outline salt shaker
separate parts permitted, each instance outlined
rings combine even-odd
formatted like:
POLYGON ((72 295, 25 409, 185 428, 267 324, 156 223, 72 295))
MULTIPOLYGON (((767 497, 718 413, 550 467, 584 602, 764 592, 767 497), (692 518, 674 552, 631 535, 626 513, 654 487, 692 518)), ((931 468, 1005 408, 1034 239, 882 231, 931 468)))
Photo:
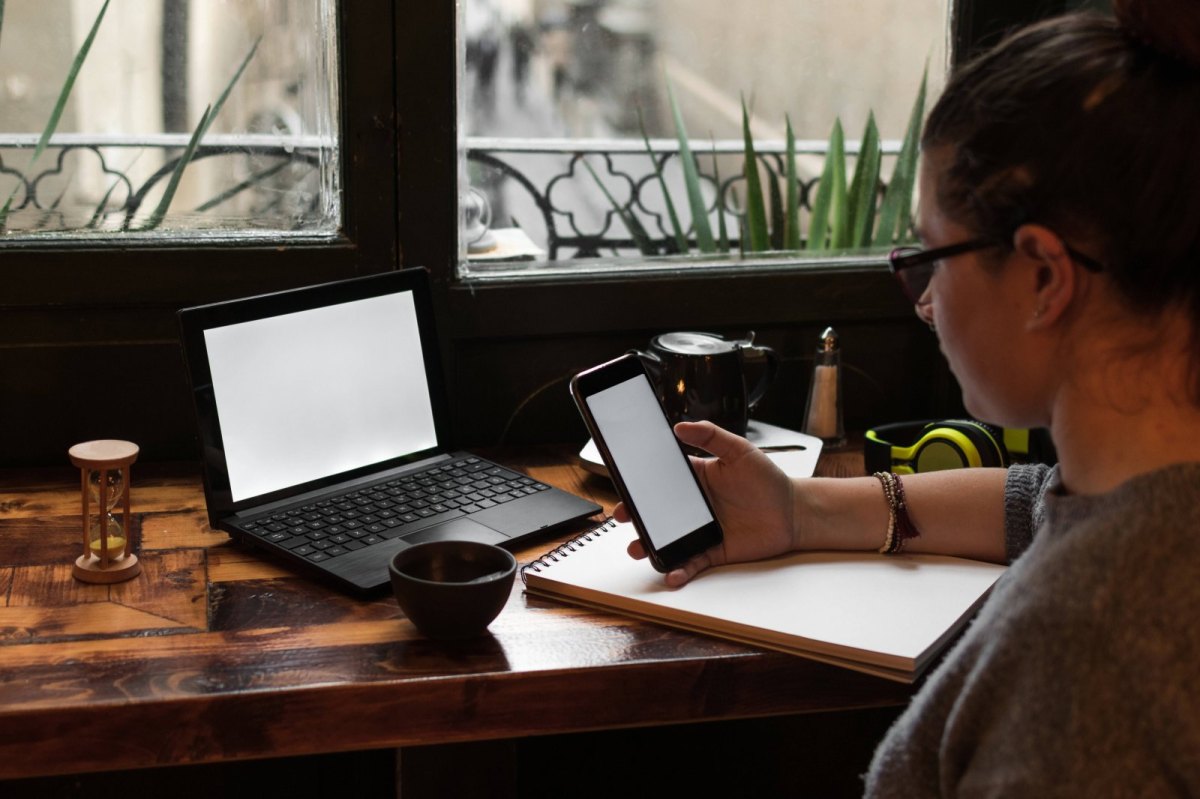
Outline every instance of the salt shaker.
POLYGON ((815 364, 804 415, 803 432, 822 439, 826 448, 840 447, 846 443, 843 419, 842 397, 841 355, 837 333, 828 326, 821 335, 815 358, 815 364))

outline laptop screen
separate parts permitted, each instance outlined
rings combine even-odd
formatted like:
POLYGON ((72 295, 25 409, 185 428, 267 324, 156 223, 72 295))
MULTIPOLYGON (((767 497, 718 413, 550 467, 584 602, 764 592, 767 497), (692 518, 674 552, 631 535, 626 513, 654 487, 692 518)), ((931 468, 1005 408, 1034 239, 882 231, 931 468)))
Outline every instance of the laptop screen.
POLYGON ((236 502, 436 447, 438 442, 413 292, 404 291, 206 329, 203 333, 222 436, 232 501, 236 502))

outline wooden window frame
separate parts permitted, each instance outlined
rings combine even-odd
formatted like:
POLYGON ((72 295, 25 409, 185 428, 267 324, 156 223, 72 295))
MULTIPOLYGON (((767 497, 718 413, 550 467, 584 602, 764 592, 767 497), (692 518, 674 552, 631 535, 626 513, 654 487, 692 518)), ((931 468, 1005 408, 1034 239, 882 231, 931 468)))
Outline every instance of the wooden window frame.
MULTIPOLYGON (((583 431, 553 383, 572 368, 640 343, 664 329, 694 328, 734 332, 754 328, 794 362, 793 376, 765 406, 768 418, 797 425, 805 382, 803 361, 826 323, 845 328, 843 339, 872 382, 870 403, 848 399, 847 421, 851 427, 879 417, 885 407, 900 418, 957 411, 957 391, 930 337, 892 285, 881 260, 848 269, 746 269, 625 279, 619 276, 472 284, 457 281, 458 60, 455 3, 343 3, 339 7, 344 214, 342 235, 337 240, 283 245, 185 242, 106 245, 20 242, 4 244, 5 286, 0 298, 0 366, 8 387, 0 396, 0 412, 14 430, 0 456, 0 465, 61 463, 67 446, 85 436, 134 438, 148 460, 194 459, 195 445, 180 359, 175 314, 179 307, 410 266, 430 269, 442 326, 447 378, 463 444, 569 439, 583 431)), ((958 0, 951 20, 956 52, 967 52, 992 31, 1062 9, 1066 0, 958 0)))

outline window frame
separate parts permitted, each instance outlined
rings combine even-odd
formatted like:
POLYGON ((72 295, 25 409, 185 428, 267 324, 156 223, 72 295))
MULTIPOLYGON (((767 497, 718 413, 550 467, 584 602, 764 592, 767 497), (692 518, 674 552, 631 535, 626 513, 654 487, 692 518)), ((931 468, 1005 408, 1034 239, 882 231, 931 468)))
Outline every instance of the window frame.
MULTIPOLYGON (((380 25, 378 5, 340 3, 338 9, 340 118, 343 155, 354 151, 356 157, 341 157, 343 204, 342 228, 338 236, 290 242, 283 246, 263 240, 210 242, 181 235, 178 239, 105 243, 27 239, 2 244, 11 278, 0 303, 9 310, 68 306, 80 311, 136 307, 171 308, 386 270, 398 264, 395 223, 396 153, 390 67, 384 70, 390 80, 376 81, 369 76, 379 73, 378 53, 392 51, 391 24, 380 25)), ((383 7, 392 22, 391 3, 383 7)))
MULTIPOLYGON (((494 284, 485 278, 460 279, 457 274, 458 254, 457 206, 458 164, 465 143, 458 127, 457 87, 463 78, 459 66, 455 4, 424 4, 411 10, 397 30, 399 75, 423 73, 419 86, 398 80, 397 106, 401 121, 401 153, 422 153, 417 160, 402 159, 399 209, 403 264, 429 267, 446 302, 456 309, 451 322, 452 336, 519 335, 530 313, 567 306, 591 296, 619 298, 616 315, 605 317, 611 329, 658 326, 662 318, 663 302, 641 290, 625 295, 610 289, 623 278, 614 275, 531 278, 515 283, 494 284), (432 124, 404 125, 402 120, 433 119, 432 124)), ((853 292, 859 284, 898 294, 890 284, 875 278, 887 270, 885 253, 864 257, 860 267, 835 271, 801 268, 786 270, 732 269, 722 274, 690 274, 682 267, 671 282, 671 291, 699 317, 713 324, 740 323, 744 314, 730 313, 726 290, 748 291, 747 283, 760 285, 763 293, 794 287, 794 294, 802 296, 808 283, 853 292)), ((953 0, 950 14, 951 57, 954 62, 996 40, 1004 32, 1036 18, 1064 11, 1072 0, 953 0)), ((903 299, 876 298, 869 308, 885 318, 899 319, 912 313, 903 299)), ((802 306, 787 309, 786 318, 810 322, 802 306)), ((828 305, 812 309, 818 314, 829 314, 828 305)), ((643 287, 645 278, 625 277, 643 287)), ((568 332, 556 325, 546 331, 568 332)))
MULTIPOLYGON (((907 372, 887 390, 888 409, 902 419, 913 413, 950 414, 960 408, 957 388, 937 352, 936 340, 926 332, 892 284, 882 256, 850 268, 768 268, 664 273, 632 280, 620 275, 465 283, 457 279, 458 114, 459 63, 455 3, 341 3, 339 7, 343 231, 335 240, 304 243, 123 242, 111 245, 71 242, 4 242, 5 284, 0 301, 0 372, 6 373, 6 391, 0 393, 0 415, 12 421, 0 465, 62 464, 67 445, 88 437, 131 437, 143 447, 143 460, 193 460, 196 454, 174 313, 181 307, 409 266, 429 268, 443 337, 443 360, 460 444, 494 443, 506 435, 519 413, 535 420, 506 440, 569 440, 582 431, 570 405, 550 390, 543 406, 525 404, 582 359, 620 351, 666 329, 761 330, 800 362, 825 324, 846 326, 843 342, 856 347, 865 371, 893 374, 898 353, 907 372), (96 389, 113 386, 112 397, 96 389)), ((957 0, 951 20, 956 52, 967 52, 988 25, 1007 27, 1065 6, 1033 0, 957 0)), ((769 401, 802 406, 801 365, 796 364, 788 394, 769 401)), ((850 406, 846 425, 860 426, 866 413, 850 406)))

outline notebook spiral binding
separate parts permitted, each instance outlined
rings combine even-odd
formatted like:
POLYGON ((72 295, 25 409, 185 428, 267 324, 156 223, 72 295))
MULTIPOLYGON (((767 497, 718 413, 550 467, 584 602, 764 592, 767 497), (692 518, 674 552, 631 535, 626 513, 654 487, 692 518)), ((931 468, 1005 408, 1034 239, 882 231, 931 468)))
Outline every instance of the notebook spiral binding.
POLYGON ((538 558, 521 567, 520 573, 523 585, 527 583, 527 571, 538 572, 574 552, 596 538, 608 531, 615 528, 617 524, 616 520, 610 517, 595 527, 575 537, 547 552, 538 558))

